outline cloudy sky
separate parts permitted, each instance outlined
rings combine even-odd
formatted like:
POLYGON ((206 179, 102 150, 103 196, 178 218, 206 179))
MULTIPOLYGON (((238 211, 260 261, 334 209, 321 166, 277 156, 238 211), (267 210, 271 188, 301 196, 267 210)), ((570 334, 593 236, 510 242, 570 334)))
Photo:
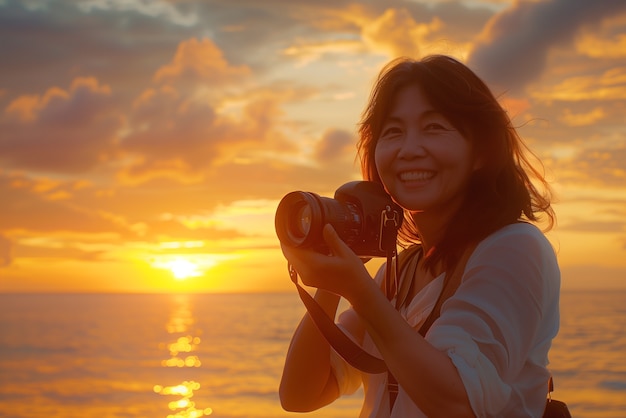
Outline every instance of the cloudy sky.
POLYGON ((330 196, 339 185, 360 177, 355 158, 356 125, 378 70, 398 55, 418 58, 440 52, 463 60, 492 86, 528 144, 542 159, 556 193, 558 225, 548 236, 559 253, 564 289, 626 287, 626 2, 620 0, 466 1, 227 0, 215 1, 161 0, 0 0, 0 291, 284 291, 291 288, 274 230, 274 213, 280 197, 296 189, 330 196))

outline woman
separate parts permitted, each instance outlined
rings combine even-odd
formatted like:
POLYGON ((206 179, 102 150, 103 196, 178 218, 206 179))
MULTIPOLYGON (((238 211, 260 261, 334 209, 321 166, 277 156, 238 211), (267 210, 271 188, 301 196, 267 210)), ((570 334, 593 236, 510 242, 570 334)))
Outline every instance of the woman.
POLYGON ((523 145, 505 112, 484 83, 463 64, 447 56, 432 56, 419 61, 403 59, 390 63, 380 74, 360 123, 359 148, 365 180, 382 183, 394 201, 404 208, 405 218, 400 233, 402 247, 418 245, 420 250, 410 252, 417 267, 400 275, 400 283, 410 284, 405 303, 395 303, 399 296, 390 295, 392 304, 381 290, 384 268, 372 279, 360 260, 327 224, 322 232, 333 255, 283 246, 283 253, 307 285, 318 288, 315 298, 333 318, 341 296, 351 303, 351 308, 339 316, 339 324, 367 350, 381 357, 399 384, 399 392, 393 404, 388 395, 388 374, 367 374, 354 369, 335 353, 306 314, 292 338, 279 391, 283 408, 293 411, 312 411, 363 385, 365 396, 361 417, 457 417, 474 416, 539 417, 544 410, 549 376, 547 354, 558 329, 560 275, 553 248, 534 223, 546 217, 548 230, 555 223, 545 179, 526 159, 523 145), (463 270, 459 286, 440 308, 440 315, 423 338, 418 331, 435 304, 445 281, 459 264, 463 270))

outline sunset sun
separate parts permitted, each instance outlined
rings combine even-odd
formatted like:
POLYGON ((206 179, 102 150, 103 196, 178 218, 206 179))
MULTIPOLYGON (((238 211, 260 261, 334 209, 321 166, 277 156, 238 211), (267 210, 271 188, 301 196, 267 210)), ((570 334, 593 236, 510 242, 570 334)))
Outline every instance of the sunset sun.
POLYGON ((159 260, 153 263, 153 267, 170 271, 176 280, 185 280, 192 277, 197 277, 202 275, 202 272, 198 263, 186 258, 178 257, 165 260, 159 260))
POLYGON ((187 278, 199 276, 201 273, 198 269, 198 265, 191 261, 184 259, 175 259, 170 261, 168 267, 176 279, 181 280, 187 279, 187 278))

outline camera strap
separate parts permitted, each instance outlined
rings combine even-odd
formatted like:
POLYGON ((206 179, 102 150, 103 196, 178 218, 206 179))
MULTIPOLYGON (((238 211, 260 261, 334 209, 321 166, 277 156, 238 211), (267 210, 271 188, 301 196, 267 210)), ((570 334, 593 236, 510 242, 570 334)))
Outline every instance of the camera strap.
MULTIPOLYGON (((298 291, 299 295, 315 325, 333 348, 348 364, 366 373, 377 374, 388 372, 386 364, 383 359, 374 356, 366 351, 358 344, 343 332, 318 303, 298 282, 298 275, 294 268, 289 264, 289 274, 298 291)), ((395 277, 399 277, 399 271, 404 268, 409 260, 418 256, 412 248, 405 251, 396 258, 388 257, 385 282, 397 281, 391 276, 392 272, 395 277)), ((438 314, 437 305, 419 331, 423 336, 438 314)), ((388 289, 397 290, 397 284, 391 286, 387 283, 383 290, 389 298, 394 298, 388 293, 388 289)), ((416 248, 419 253, 422 248, 416 248)))
MULTIPOLYGON (((319 330, 339 355, 354 367, 365 372, 373 374, 383 373, 387 371, 387 366, 383 360, 372 355, 364 350, 341 330, 309 293, 299 284, 297 272, 290 263, 288 267, 290 277, 297 289, 300 297, 313 321, 319 330)), ((393 209, 389 204, 382 212, 379 235, 379 242, 380 250, 384 251, 387 257, 386 284, 386 296, 398 290, 397 278, 398 274, 398 265, 392 261, 398 255, 396 244, 398 229, 402 221, 402 212, 393 209), (391 269, 394 264, 396 268, 395 272, 391 269)))
POLYGON ((298 276, 296 271, 289 264, 289 274, 297 289, 300 297, 313 321, 319 330, 335 350, 347 362, 354 367, 368 373, 375 374, 383 373, 387 371, 387 366, 383 360, 372 355, 363 349, 340 329, 334 321, 330 318, 319 304, 298 282, 298 276))
MULTIPOLYGON (((399 392, 399 384, 387 367, 384 360, 370 354, 344 333, 307 291, 299 285, 297 273, 289 264, 289 274, 297 289, 301 299, 305 305, 312 320, 334 350, 350 365, 364 372, 372 374, 387 373, 387 389, 389 396, 389 407, 392 411, 399 392)), ((421 246, 417 245, 407 249, 399 254, 393 259, 392 253, 388 253, 386 271, 383 286, 383 290, 390 301, 396 296, 396 309, 405 303, 407 296, 407 285, 411 285, 417 266, 417 262, 423 254, 421 246), (407 271, 403 276, 402 283, 398 284, 400 275, 406 267, 407 271), (395 265, 395 272, 392 266, 395 265)), ((461 281, 465 266, 475 247, 473 244, 462 255, 460 259, 450 272, 446 272, 442 289, 433 308, 419 330, 419 334, 424 337, 430 327, 439 316, 442 304, 455 293, 461 281)))

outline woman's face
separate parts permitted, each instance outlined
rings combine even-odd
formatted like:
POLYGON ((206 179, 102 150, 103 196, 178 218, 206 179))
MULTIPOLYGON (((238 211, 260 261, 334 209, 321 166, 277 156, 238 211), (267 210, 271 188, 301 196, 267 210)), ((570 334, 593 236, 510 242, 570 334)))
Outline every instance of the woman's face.
POLYGON ((383 122, 383 126, 375 148, 375 162, 378 173, 387 191, 398 204, 412 212, 449 213, 460 205, 464 196, 470 176, 475 167, 470 141, 463 137, 444 116, 431 106, 419 86, 411 85, 400 89, 394 99, 387 119, 383 122))

